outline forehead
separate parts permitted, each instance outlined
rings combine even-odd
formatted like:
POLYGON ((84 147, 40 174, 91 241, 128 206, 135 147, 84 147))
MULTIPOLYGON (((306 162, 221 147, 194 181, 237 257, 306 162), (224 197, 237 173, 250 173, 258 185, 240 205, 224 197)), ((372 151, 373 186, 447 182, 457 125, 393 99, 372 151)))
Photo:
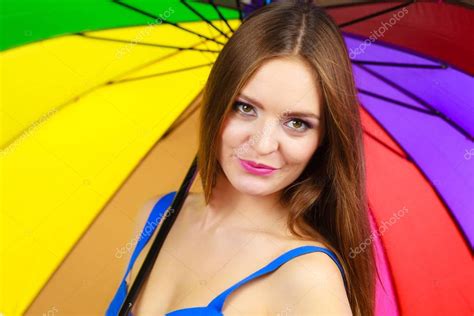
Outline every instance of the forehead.
POLYGON ((276 58, 268 61, 261 65, 252 76, 242 90, 241 93, 259 101, 265 108, 270 108, 277 111, 282 112, 286 110, 295 111, 299 110, 310 111, 319 115, 320 111, 320 93, 313 70, 304 62, 295 58, 276 58))

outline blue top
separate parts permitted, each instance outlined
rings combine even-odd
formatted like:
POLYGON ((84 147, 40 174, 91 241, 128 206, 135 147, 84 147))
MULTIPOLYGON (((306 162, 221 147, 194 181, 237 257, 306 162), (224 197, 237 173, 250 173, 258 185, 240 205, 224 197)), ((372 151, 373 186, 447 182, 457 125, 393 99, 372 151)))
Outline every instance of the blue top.
MULTIPOLYGON (((223 316, 222 309, 226 298, 235 290, 242 285, 262 275, 272 272, 285 263, 298 256, 313 252, 324 252, 336 263, 342 275, 347 290, 347 288, 345 276, 342 267, 334 253, 328 249, 311 245, 297 247, 297 248, 288 251, 278 257, 265 266, 232 286, 217 296, 206 306, 201 306, 181 309, 170 312, 165 315, 169 316, 219 316, 223 316)), ((156 204, 153 208, 130 260, 128 267, 117 291, 110 305, 106 312, 107 316, 117 315, 127 295, 128 286, 126 279, 134 263, 140 252, 148 242, 153 233, 154 229, 158 226, 164 214, 173 200, 176 192, 174 191, 163 196, 156 204), (152 231, 143 234, 148 225, 152 225, 152 231)), ((131 312, 128 315, 133 316, 131 312)))

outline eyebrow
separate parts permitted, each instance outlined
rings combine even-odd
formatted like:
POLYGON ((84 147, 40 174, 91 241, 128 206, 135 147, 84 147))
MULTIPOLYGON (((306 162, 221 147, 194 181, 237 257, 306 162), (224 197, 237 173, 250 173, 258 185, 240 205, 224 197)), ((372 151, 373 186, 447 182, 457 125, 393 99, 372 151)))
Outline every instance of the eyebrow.
MULTIPOLYGON (((285 116, 300 117, 310 117, 315 119, 320 120, 319 116, 315 114, 310 112, 290 111, 285 111, 285 116)), ((262 109, 264 109, 264 108, 261 103, 254 99, 241 93, 238 96, 254 104, 258 107, 262 109)))

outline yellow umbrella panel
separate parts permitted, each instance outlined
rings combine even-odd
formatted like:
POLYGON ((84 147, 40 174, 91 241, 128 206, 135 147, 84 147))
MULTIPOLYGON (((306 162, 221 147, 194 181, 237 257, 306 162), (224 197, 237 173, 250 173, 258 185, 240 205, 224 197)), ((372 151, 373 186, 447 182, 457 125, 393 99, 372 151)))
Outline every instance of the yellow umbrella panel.
MULTIPOLYGON (((0 55, 3 79, 1 104, 2 116, 1 153, 2 187, 2 278, 0 310, 4 315, 23 314, 55 272, 59 277, 62 261, 75 257, 73 249, 81 237, 86 238, 89 227, 112 198, 118 199, 117 192, 163 134, 186 109, 201 91, 221 45, 213 41, 204 40, 169 25, 149 26, 114 29, 60 37, 7 50, 0 55), (145 43, 158 43, 162 46, 138 44, 145 43), (190 48, 178 49, 166 45, 190 48)), ((101 254, 101 262, 93 258, 97 253, 76 257, 84 261, 83 272, 75 270, 76 275, 65 277, 70 283, 62 284, 63 289, 36 306, 34 311, 46 313, 54 308, 62 312, 72 309, 66 302, 87 279, 88 284, 97 280, 97 271, 124 269, 126 260, 116 260, 114 254, 118 237, 112 237, 107 252, 101 254)), ((222 41, 226 38, 203 22, 182 23, 188 29, 222 41)), ((111 295, 118 281, 117 276, 109 276, 107 292, 111 295)), ((133 221, 135 210, 119 210, 133 221)), ((95 313, 102 313, 106 307, 101 301, 95 313)), ((235 30, 241 21, 229 21, 235 30)), ((123 221, 124 227, 131 227, 130 221, 123 221)), ((130 235, 119 237, 122 242, 130 235)), ((104 293, 104 289, 97 288, 98 293, 104 293)))

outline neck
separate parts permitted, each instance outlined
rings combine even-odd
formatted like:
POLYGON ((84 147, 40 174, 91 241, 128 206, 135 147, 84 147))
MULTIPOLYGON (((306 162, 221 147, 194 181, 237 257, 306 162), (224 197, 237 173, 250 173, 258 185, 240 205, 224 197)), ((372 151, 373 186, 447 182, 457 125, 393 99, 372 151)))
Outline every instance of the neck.
POLYGON ((223 175, 219 175, 215 186, 212 191, 209 204, 204 207, 205 211, 203 219, 200 225, 200 229, 204 231, 215 232, 219 231, 224 232, 228 229, 236 229, 266 232, 280 235, 286 232, 286 227, 287 211, 280 206, 279 199, 281 192, 277 192, 264 196, 252 195, 238 191, 223 175))

